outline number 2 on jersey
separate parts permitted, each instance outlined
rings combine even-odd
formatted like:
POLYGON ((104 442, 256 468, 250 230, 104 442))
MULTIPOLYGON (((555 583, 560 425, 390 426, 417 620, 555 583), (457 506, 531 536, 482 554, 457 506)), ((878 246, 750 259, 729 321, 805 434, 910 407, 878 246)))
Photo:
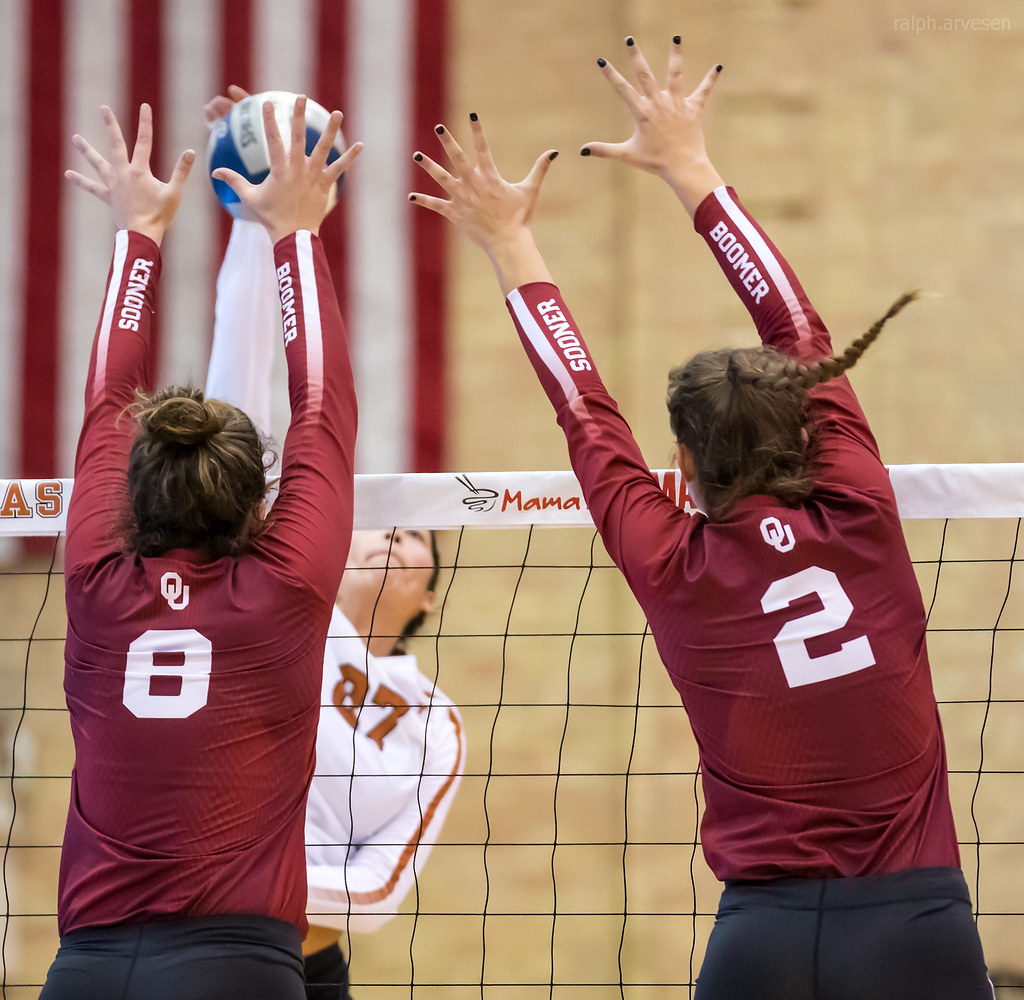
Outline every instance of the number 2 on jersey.
POLYGON ((853 606, 834 572, 812 565, 800 572, 776 581, 769 586, 760 602, 765 614, 784 609, 802 597, 817 595, 823 605, 821 609, 786 622, 773 639, 789 686, 796 687, 828 680, 867 668, 876 662, 867 635, 861 635, 842 644, 837 651, 811 657, 806 645, 806 640, 824 636, 846 625, 853 611, 853 606))

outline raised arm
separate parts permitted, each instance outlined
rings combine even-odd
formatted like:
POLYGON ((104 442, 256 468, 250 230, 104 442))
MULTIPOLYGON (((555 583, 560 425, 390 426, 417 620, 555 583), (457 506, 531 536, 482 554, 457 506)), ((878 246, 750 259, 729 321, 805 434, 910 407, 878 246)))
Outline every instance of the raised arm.
POLYGON ((446 199, 416 193, 412 201, 441 214, 488 254, 523 345, 566 436, 570 458, 596 524, 613 559, 625 569, 631 553, 623 512, 648 501, 661 506, 669 517, 679 515, 678 509, 664 496, 644 460, 630 430, 602 382, 595 363, 534 242, 530 225, 541 181, 553 156, 550 150, 539 157, 525 180, 515 185, 503 180, 495 167, 479 120, 473 115, 471 125, 476 157, 473 163, 445 128, 437 130, 451 165, 450 171, 418 153, 415 158, 449 195, 446 199))
POLYGON ((271 373, 276 343, 281 330, 281 311, 275 274, 274 248, 264 228, 255 222, 235 218, 217 279, 213 338, 205 390, 207 397, 222 399, 243 409, 262 433, 271 434, 271 373))
POLYGON ((709 70, 697 88, 688 94, 684 87, 681 37, 675 35, 670 50, 665 87, 661 88, 632 35, 625 41, 639 89, 635 88, 606 59, 598 58, 598 65, 631 114, 635 128, 628 140, 615 143, 592 141, 582 146, 581 155, 612 159, 660 177, 666 181, 692 218, 703 200, 716 188, 724 184, 706 152, 703 121, 705 104, 723 68, 720 64, 709 70))
MULTIPOLYGON (((661 88, 633 37, 626 39, 628 57, 637 82, 635 88, 605 59, 598 60, 604 74, 631 114, 635 130, 628 140, 617 143, 589 142, 580 150, 583 154, 612 159, 663 178, 683 204, 736 294, 751 316, 761 341, 809 364, 831 355, 833 349, 829 333, 789 264, 711 164, 704 137, 704 108, 722 68, 719 64, 708 71, 695 91, 687 95, 682 84, 683 63, 679 36, 674 37, 670 48, 665 86, 661 88)), ((819 470, 840 480, 854 480, 861 474, 856 454, 866 450, 878 461, 876 444, 848 380, 841 377, 812 392, 821 429, 819 470), (854 459, 844 453, 842 441, 854 445, 854 459)))
POLYGON ((634 126, 633 134, 622 143, 588 142, 582 147, 581 154, 614 160, 662 178, 669 186, 693 220, 740 299, 750 313, 762 341, 804 358, 820 358, 831 350, 827 332, 788 264, 724 182, 711 162, 706 147, 704 124, 705 105, 721 72, 721 64, 710 69, 692 94, 683 87, 683 61, 679 35, 671 41, 665 85, 660 86, 635 40, 629 36, 625 43, 637 86, 632 85, 605 59, 598 60, 601 70, 630 113, 634 126))
POLYGON ((180 203, 183 187, 196 156, 191 149, 182 152, 168 182, 159 181, 149 168, 153 136, 152 110, 145 103, 140 108, 136 144, 130 156, 118 121, 109 107, 101 108, 109 150, 106 158, 78 133, 71 141, 95 173, 93 178, 69 169, 64 176, 108 205, 116 230, 114 251, 99 322, 96 328, 85 387, 85 413, 75 461, 75 484, 68 520, 67 566, 70 573, 77 565, 115 547, 115 525, 124 503, 124 474, 134 433, 131 420, 122 419, 122 411, 134 398, 135 389, 146 380, 154 298, 161 264, 159 247, 180 203))
POLYGON ((328 209, 328 193, 363 148, 358 142, 330 164, 326 160, 341 123, 341 113, 335 111, 311 154, 305 154, 305 97, 298 97, 293 113, 291 138, 287 151, 280 137, 271 104, 264 103, 263 118, 268 144, 270 174, 260 185, 252 185, 226 167, 213 174, 233 187, 249 216, 263 225, 274 244, 275 277, 282 315, 292 417, 283 450, 280 489, 273 508, 271 527, 261 535, 257 544, 280 555, 302 583, 333 600, 341 576, 351 534, 354 447, 356 428, 356 404, 348 345, 323 248, 316 233, 328 209))
POLYGON ((432 848, 437 841, 465 770, 466 749, 463 724, 459 711, 445 699, 434 697, 428 689, 423 696, 429 704, 425 738, 426 742, 422 773, 415 789, 399 810, 366 843, 353 845, 344 865, 307 864, 308 891, 307 912, 312 923, 345 931, 371 932, 390 920, 422 872, 432 848))
MULTIPOLYGON (((277 336, 281 328, 280 308, 275 276, 273 244, 264 227, 255 221, 237 218, 233 221, 230 237, 217 278, 213 340, 205 390, 208 397, 223 399, 243 409, 262 433, 271 434, 271 373, 277 336)), ((206 124, 211 128, 231 110, 236 102, 250 95, 238 86, 229 86, 227 95, 216 95, 204 108, 206 124)))
POLYGON ((552 281, 547 266, 534 241, 530 225, 544 177, 557 152, 551 149, 539 156, 526 178, 518 183, 510 183, 502 178, 494 162, 479 117, 474 113, 469 116, 476 159, 472 161, 444 125, 437 125, 435 129, 449 161, 448 170, 420 151, 413 158, 448 195, 446 199, 419 193, 410 194, 410 200, 443 216, 488 255, 503 293, 530 282, 552 281))

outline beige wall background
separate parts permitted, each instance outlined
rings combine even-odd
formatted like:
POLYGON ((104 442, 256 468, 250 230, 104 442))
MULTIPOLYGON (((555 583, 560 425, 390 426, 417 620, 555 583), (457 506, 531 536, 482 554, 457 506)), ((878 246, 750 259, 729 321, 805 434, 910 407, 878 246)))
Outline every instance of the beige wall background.
MULTIPOLYGON (((538 241, 652 467, 668 465, 672 447, 663 405, 665 372, 697 349, 755 339, 748 319, 667 188, 652 177, 576 153, 583 142, 626 138, 630 119, 594 64, 599 55, 626 69, 625 35, 635 34, 657 74, 663 72, 671 35, 681 33, 693 83, 715 62, 725 67, 709 110, 708 146, 717 167, 790 260, 840 346, 860 333, 907 287, 937 293, 901 315, 852 376, 889 463, 1021 461, 1018 341, 1024 258, 1024 8, 1018 0, 978 3, 776 0, 671 3, 658 0, 454 0, 450 126, 461 137, 469 111, 480 113, 500 167, 516 180, 548 146, 562 151, 546 182, 536 222, 538 241)), ((471 752, 463 787, 416 893, 384 930, 351 941, 357 996, 470 996, 684 996, 700 958, 719 890, 695 848, 695 757, 685 720, 633 602, 597 545, 591 573, 591 532, 452 533, 445 541, 449 570, 445 606, 416 652, 463 710, 471 752)), ((968 880, 977 893, 989 964, 1024 974, 1020 956, 1023 847, 1020 699, 1024 690, 1024 598, 1012 576, 1016 522, 909 526, 927 605, 939 582, 932 615, 932 660, 949 743, 952 785, 968 880)), ((61 691, 62 579, 54 578, 44 606, 46 566, 33 562, 0 577, 0 678, 3 706, 22 705, 27 641, 41 605, 27 676, 27 712, 2 710, 5 748, 18 725, 17 814, 6 872, 13 912, 4 952, 12 999, 35 997, 55 946, 53 900, 71 754, 61 691)), ((454 471, 567 467, 564 442, 515 335, 484 255, 458 242, 452 244, 451 464, 454 471)))

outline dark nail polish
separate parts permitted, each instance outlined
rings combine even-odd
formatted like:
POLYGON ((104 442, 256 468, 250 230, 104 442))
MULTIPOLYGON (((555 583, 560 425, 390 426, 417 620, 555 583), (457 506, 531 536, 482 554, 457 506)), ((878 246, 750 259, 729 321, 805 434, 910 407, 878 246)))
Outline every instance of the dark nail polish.
POLYGON ((414 202, 416 201, 416 197, 413 193, 408 196, 408 201, 414 202))
POLYGON ((417 152, 414 155, 414 159, 416 162, 420 162, 423 160, 423 156, 421 153, 417 152))
POLYGON ((558 151, 553 151, 553 152, 549 154, 549 161, 553 161, 558 155, 558 151))
POLYGON ((681 42, 681 36, 679 35, 674 35, 672 40, 674 44, 679 45, 681 42))
POLYGON ((626 40, 626 44, 627 46, 632 47, 635 43, 634 39, 632 36, 628 36, 626 40))
POLYGON ((580 153, 581 156, 590 156, 592 151, 588 148, 583 148, 580 153))
POLYGON ((597 63, 599 67, 604 68, 606 65, 606 60, 603 58, 598 58, 597 63))
POLYGON ((439 135, 443 135, 445 130, 443 125, 437 125, 435 128, 435 132, 439 135))
POLYGON ((475 122, 478 121, 478 116, 475 112, 471 112, 469 116, 471 122, 475 122))
POLYGON ((716 66, 716 72, 721 73, 724 67, 720 64, 716 66))

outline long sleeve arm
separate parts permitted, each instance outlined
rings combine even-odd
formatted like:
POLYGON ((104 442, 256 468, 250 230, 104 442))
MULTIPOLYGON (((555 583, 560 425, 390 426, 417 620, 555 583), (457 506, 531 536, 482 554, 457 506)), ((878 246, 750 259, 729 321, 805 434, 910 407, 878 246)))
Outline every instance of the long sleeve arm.
POLYGON ((214 331, 205 395, 232 403, 245 411, 260 431, 266 434, 271 432, 270 376, 276 343, 281 329, 281 314, 276 285, 273 243, 260 223, 238 219, 232 225, 231 234, 217 278, 214 331))
POLYGON ((352 847, 345 866, 313 864, 307 866, 308 891, 307 912, 311 923, 346 930, 369 933, 390 920, 420 874, 440 833, 464 771, 466 750, 462 719, 456 708, 448 704, 432 704, 426 731, 426 757, 421 778, 402 808, 366 842, 352 847))
POLYGON ((148 358, 155 291, 161 268, 160 248, 151 239, 136 232, 125 230, 117 232, 101 315, 95 333, 85 389, 85 412, 75 460, 75 484, 68 514, 67 571, 72 574, 76 567, 118 547, 113 529, 127 502, 125 471, 134 433, 134 423, 122 413, 133 400, 135 389, 144 383, 148 358))
MULTIPOLYGON (((694 229, 704 238, 727 279, 753 319, 761 340, 804 362, 814 362, 832 353, 830 335, 793 271, 757 222, 746 212, 732 188, 718 187, 702 201, 694 216, 694 229)), ((877 445, 848 379, 840 376, 811 391, 811 398, 819 440, 818 464, 822 477, 847 482, 863 481, 864 486, 875 480, 881 463, 877 445), (864 464, 865 453, 875 462, 864 464)))
POLYGON ((828 331, 808 299, 794 272, 761 228, 742 206, 732 187, 718 187, 700 203, 694 217, 694 229, 704 238, 740 300, 749 311, 761 340, 791 355, 807 360, 816 360, 832 351, 828 331))
POLYGON ((256 543, 272 556, 278 556, 299 585, 308 587, 333 603, 346 559, 352 529, 356 402, 347 339, 321 241, 307 230, 301 230, 278 241, 273 249, 288 372, 291 420, 283 448, 280 486, 267 529, 256 543))

